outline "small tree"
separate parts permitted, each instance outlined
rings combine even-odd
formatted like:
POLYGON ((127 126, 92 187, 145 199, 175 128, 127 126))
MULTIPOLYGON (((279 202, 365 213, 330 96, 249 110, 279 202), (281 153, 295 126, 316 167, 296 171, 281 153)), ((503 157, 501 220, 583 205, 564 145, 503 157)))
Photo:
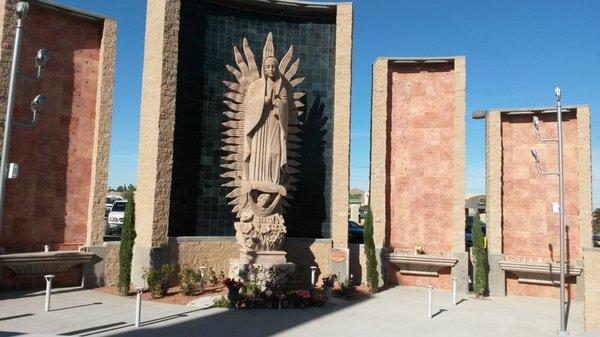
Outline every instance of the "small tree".
POLYGON ((128 202, 125 211, 124 220, 122 228, 120 249, 119 254, 119 271, 118 286, 119 292, 123 295, 127 295, 129 292, 131 280, 131 267, 133 252, 133 247, 136 236, 135 227, 135 202, 133 193, 128 193, 127 198, 128 202))
POLYGON ((596 208, 593 212, 592 214, 593 216, 593 234, 600 234, 600 208, 596 208))
POLYGON ((366 257, 367 269, 367 280, 368 286, 371 292, 377 292, 379 287, 379 275, 378 271, 375 247, 373 236, 374 232, 373 223, 373 217, 370 205, 367 210, 367 214, 365 220, 364 228, 363 232, 364 236, 364 248, 366 257))
POLYGON ((475 294, 482 296, 487 292, 487 255, 485 245, 483 231, 482 233, 479 214, 476 214, 473 221, 472 232, 473 252, 475 260, 473 290, 475 294))

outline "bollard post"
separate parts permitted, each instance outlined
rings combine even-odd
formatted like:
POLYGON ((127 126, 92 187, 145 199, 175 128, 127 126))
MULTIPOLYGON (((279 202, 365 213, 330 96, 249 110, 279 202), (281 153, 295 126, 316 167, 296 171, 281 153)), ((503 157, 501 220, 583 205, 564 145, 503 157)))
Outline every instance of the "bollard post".
POLYGON ((135 327, 140 327, 141 313, 141 302, 143 290, 143 287, 137 287, 135 288, 136 292, 136 300, 135 323, 135 327))
POLYGON ((457 304, 457 284, 458 278, 456 277, 452 277, 453 301, 453 306, 456 306, 457 304))
POLYGON ((44 252, 49 252, 50 250, 49 249, 49 245, 44 245, 44 252))
POLYGON ((206 267, 202 266, 201 268, 200 266, 200 283, 199 287, 200 293, 204 293, 205 283, 205 271, 206 267))
POLYGON ((52 284, 52 280, 54 277, 54 275, 48 274, 50 275, 45 275, 44 277, 46 281, 46 285, 45 304, 45 312, 49 312, 50 310, 50 300, 52 284))
POLYGON ((311 266, 311 285, 314 287, 316 284, 316 273, 317 267, 315 266, 311 266))
POLYGON ((431 285, 427 285, 428 291, 428 318, 430 318, 430 320, 433 316, 433 286, 431 285))

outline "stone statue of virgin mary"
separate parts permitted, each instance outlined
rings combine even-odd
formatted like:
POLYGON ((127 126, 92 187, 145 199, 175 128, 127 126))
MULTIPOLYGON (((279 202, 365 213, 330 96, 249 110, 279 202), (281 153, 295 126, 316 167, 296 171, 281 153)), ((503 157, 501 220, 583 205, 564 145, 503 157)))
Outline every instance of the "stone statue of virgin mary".
POLYGON ((252 52, 246 39, 242 40, 245 59, 235 46, 234 55, 238 68, 227 66, 228 71, 236 77, 238 83, 223 81, 230 90, 224 95, 228 100, 224 101, 230 110, 224 113, 230 120, 223 124, 230 129, 224 132, 224 150, 233 153, 224 157, 222 166, 230 170, 221 176, 234 180, 223 185, 236 188, 228 194, 231 204, 240 221, 235 223, 237 240, 247 251, 268 251, 277 250, 282 244, 286 231, 282 214, 287 203, 283 198, 290 198, 289 190, 295 190, 293 174, 297 172, 297 162, 288 158, 299 156, 293 150, 299 148, 297 135, 299 131, 298 112, 297 108, 303 106, 298 100, 305 94, 293 92, 293 88, 302 82, 305 78, 294 78, 299 66, 299 59, 288 66, 292 57, 293 46, 280 61, 276 58, 273 35, 269 32, 263 49, 262 64, 259 72, 252 52))
POLYGON ((251 83, 248 88, 244 102, 245 108, 244 133, 245 137, 244 160, 247 166, 247 179, 252 182, 261 182, 265 185, 282 185, 282 177, 285 173, 285 167, 287 163, 287 138, 289 114, 289 99, 292 93, 290 82, 279 73, 279 63, 274 56, 274 50, 272 39, 268 39, 263 52, 262 76, 251 83))

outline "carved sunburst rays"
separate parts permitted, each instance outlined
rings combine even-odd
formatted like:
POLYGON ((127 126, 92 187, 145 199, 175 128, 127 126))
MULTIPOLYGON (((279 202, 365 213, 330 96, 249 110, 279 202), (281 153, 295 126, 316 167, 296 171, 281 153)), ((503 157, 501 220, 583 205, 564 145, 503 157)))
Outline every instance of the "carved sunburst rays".
MULTIPOLYGON (((229 181, 222 185, 233 189, 227 196, 230 205, 234 206, 232 210, 239 218, 248 204, 248 195, 242 191, 242 181, 244 177, 243 151, 244 145, 244 99, 248 86, 260 77, 260 73, 256 63, 255 57, 245 37, 242 44, 243 56, 235 45, 233 49, 236 66, 225 65, 227 69, 234 77, 237 82, 223 81, 227 89, 223 103, 227 106, 228 110, 224 112, 226 121, 222 125, 226 128, 222 133, 222 139, 223 143, 222 150, 227 153, 221 159, 221 166, 226 170, 221 176, 229 181)), ((299 164, 298 159, 299 155, 297 151, 300 147, 300 139, 298 135, 302 132, 298 116, 302 114, 304 105, 301 100, 305 94, 304 92, 293 92, 294 103, 290 108, 287 149, 288 147, 288 162, 283 180, 288 192, 286 198, 293 199, 290 192, 297 190, 294 184, 299 181, 293 175, 299 172, 298 168, 299 164)), ((279 63, 280 72, 290 84, 294 88, 304 81, 304 77, 295 77, 299 68, 299 58, 290 65, 293 55, 293 45, 292 45, 279 63)), ((267 37, 267 43, 272 43, 273 36, 270 32, 267 37)), ((285 199, 281 199, 282 205, 289 207, 289 203, 285 199)))

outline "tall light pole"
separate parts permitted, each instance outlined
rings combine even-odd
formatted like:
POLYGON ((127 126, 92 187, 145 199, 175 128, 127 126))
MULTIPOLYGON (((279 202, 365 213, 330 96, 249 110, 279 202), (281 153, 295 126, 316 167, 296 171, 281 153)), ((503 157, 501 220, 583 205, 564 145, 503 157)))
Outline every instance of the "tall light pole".
MULTIPOLYGON (((4 205, 6 185, 7 179, 13 179, 17 177, 18 168, 17 164, 9 164, 9 153, 11 134, 13 124, 26 127, 34 127, 37 122, 37 117, 46 99, 43 95, 38 95, 31 101, 30 108, 33 114, 31 121, 16 121, 13 116, 13 112, 16 90, 16 81, 18 74, 22 34, 23 24, 28 12, 29 6, 27 2, 21 1, 16 4, 15 11, 17 17, 17 21, 13 51, 11 72, 10 76, 5 118, 2 148, 0 160, 0 237, 1 239, 2 226, 4 215, 4 205)), ((50 59, 50 54, 48 50, 44 49, 39 49, 35 59, 37 74, 31 77, 23 76, 26 80, 35 81, 42 79, 42 71, 47 65, 50 59)), ((0 246, 0 255, 4 249, 0 246)))
POLYGON ((543 171, 540 167, 540 161, 537 149, 532 149, 531 152, 535 160, 537 170, 540 174, 547 175, 557 175, 559 180, 559 220, 560 274, 560 329, 557 335, 569 335, 566 326, 566 309, 565 286, 565 257, 566 245, 565 234, 564 211, 564 186, 563 163, 563 149, 562 126, 561 90, 556 86, 555 93, 557 108, 557 138, 542 138, 539 134, 539 120, 537 116, 533 116, 533 122, 535 129, 537 139, 542 142, 551 142, 556 141, 558 145, 558 170, 554 172, 543 171))
MULTIPOLYGON (((18 73, 23 23, 28 11, 29 3, 21 1, 16 4, 17 23, 13 50, 12 65, 10 77, 6 110, 4 125, 4 130, 1 157, 0 160, 0 235, 4 216, 4 205, 6 182, 7 178, 8 160, 11 133, 13 121, 13 111, 15 96, 16 81, 18 73)), ((3 251, 0 247, 0 253, 3 251)))

